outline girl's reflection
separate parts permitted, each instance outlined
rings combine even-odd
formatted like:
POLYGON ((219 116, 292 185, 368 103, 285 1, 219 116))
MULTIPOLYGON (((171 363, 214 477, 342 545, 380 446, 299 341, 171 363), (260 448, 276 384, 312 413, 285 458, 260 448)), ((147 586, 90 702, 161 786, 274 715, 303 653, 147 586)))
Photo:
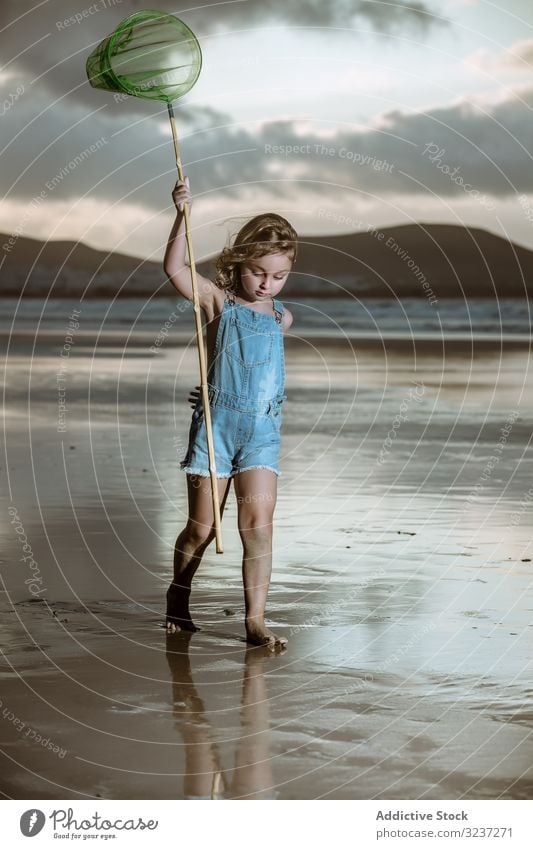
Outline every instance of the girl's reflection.
POLYGON ((235 756, 235 765, 231 782, 223 771, 218 746, 206 714, 206 708, 193 681, 189 648, 194 633, 184 631, 167 635, 166 655, 172 678, 173 712, 176 724, 185 744, 185 763, 184 796, 189 799, 272 799, 278 797, 274 789, 270 755, 269 706, 263 665, 277 655, 285 653, 284 647, 274 652, 268 647, 247 645, 244 656, 239 739, 235 756))

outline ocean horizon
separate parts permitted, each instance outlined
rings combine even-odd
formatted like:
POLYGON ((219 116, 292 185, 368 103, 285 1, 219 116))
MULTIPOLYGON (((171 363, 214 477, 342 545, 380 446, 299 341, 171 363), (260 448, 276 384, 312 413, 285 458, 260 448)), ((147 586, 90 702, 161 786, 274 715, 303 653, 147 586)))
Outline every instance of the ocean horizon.
MULTIPOLYGON (((508 336, 525 341, 531 338, 532 316, 529 300, 512 298, 441 299, 432 305, 424 298, 410 297, 396 300, 381 298, 353 298, 333 298, 281 299, 294 315, 294 321, 289 335, 305 338, 321 337, 400 338, 478 337, 497 340, 508 336)), ((78 298, 21 299, 8 297, 0 299, 0 330, 4 333, 68 329, 70 318, 74 311, 80 330, 122 330, 130 326, 132 333, 163 330, 171 342, 173 335, 178 341, 194 333, 192 305, 182 297, 164 298, 89 299, 81 303, 78 298)))

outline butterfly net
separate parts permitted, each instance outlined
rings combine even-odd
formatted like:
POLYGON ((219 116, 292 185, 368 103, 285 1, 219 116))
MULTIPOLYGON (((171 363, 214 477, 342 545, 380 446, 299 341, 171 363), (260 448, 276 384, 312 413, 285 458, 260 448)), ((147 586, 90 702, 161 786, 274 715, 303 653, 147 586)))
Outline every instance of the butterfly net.
POLYGON ((87 75, 92 87, 121 92, 150 100, 158 100, 170 103, 187 93, 195 83, 201 70, 202 58, 200 47, 196 38, 187 25, 173 15, 155 11, 142 11, 123 20, 111 34, 95 48, 88 58, 86 64, 87 75))

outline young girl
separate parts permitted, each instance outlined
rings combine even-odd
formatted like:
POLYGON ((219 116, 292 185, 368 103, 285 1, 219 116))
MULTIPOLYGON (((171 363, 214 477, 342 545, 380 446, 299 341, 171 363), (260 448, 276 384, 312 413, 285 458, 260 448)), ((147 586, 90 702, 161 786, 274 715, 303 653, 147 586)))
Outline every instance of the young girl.
MULTIPOLYGON (((248 642, 279 647, 287 644, 287 638, 270 633, 264 620, 272 563, 272 520, 276 503, 282 403, 286 400, 283 335, 292 323, 292 315, 276 297, 284 286, 297 254, 297 233, 283 217, 271 213, 257 216, 241 228, 232 246, 224 249, 217 262, 215 282, 198 275, 199 300, 207 321, 207 377, 221 517, 233 478, 238 508, 238 527, 243 549, 242 573, 244 586, 246 635, 248 642)), ((205 550, 215 536, 207 446, 202 401, 198 396, 192 416, 187 453, 180 466, 187 473, 188 521, 176 540, 174 559, 174 578, 167 592, 166 631, 197 630, 189 611, 191 583, 205 550)), ((190 270, 185 261, 186 247, 183 208, 185 203, 192 205, 189 180, 177 181, 172 194, 177 214, 169 239, 164 261, 165 273, 181 295, 192 300, 190 270)))

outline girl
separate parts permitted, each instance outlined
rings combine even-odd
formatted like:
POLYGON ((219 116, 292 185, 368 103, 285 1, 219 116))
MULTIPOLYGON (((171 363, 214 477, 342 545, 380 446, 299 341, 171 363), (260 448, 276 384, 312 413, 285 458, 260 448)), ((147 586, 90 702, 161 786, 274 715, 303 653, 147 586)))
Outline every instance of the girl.
MULTIPOLYGON (((243 549, 242 569, 245 601, 245 621, 247 641, 254 644, 267 644, 272 648, 284 646, 288 640, 270 632, 265 625, 264 617, 272 564, 272 521, 276 502, 281 418, 285 379, 283 333, 292 325, 292 315, 276 297, 285 284, 297 253, 297 233, 283 217, 272 213, 257 216, 241 228, 232 246, 225 248, 217 261, 215 282, 198 275, 199 301, 207 320, 207 377, 218 485, 218 495, 222 517, 232 478, 238 505, 238 527, 243 549)), ((192 416, 187 453, 180 465, 187 475, 188 519, 175 544, 174 577, 167 592, 166 631, 197 630, 189 611, 191 583, 206 548, 215 536, 202 398, 198 396, 192 416)), ((190 269, 185 260, 186 247, 183 209, 185 202, 192 206, 189 179, 177 181, 172 195, 177 211, 164 259, 164 272, 181 295, 192 300, 190 269)))

